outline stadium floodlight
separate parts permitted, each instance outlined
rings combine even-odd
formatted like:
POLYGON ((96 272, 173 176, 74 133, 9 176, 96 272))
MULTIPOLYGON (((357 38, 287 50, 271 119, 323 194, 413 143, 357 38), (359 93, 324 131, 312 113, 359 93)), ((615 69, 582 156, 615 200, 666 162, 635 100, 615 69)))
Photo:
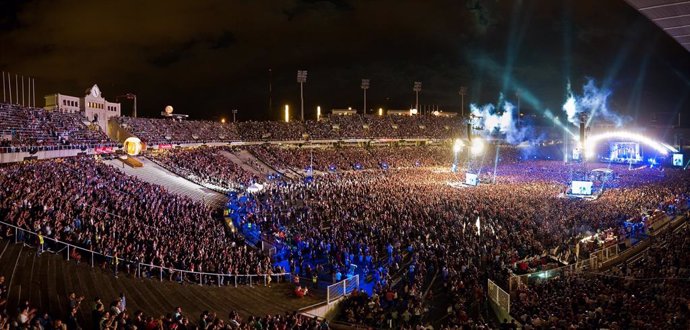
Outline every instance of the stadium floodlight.
POLYGON ((225 118, 222 118, 221 121, 222 124, 225 124, 226 121, 225 118))
POLYGON ((284 120, 287 124, 289 121, 289 105, 286 104, 285 106, 284 113, 284 120))
POLYGON ((384 109, 380 108, 378 110, 378 115, 381 116, 383 115, 383 110, 384 109))
POLYGON ((368 79, 362 79, 361 82, 361 88, 363 91, 363 114, 366 114, 367 112, 366 99, 366 92, 367 90, 370 86, 370 80, 368 79))
POLYGON ((473 140, 472 138, 471 153, 471 154, 475 156, 480 154, 483 152, 484 148, 484 142, 482 139, 478 138, 474 138, 473 140))
POLYGON ((321 107, 319 106, 317 106, 317 122, 320 121, 321 113, 321 107))
POLYGON ((300 85, 300 92, 301 112, 301 121, 304 121, 304 107, 303 88, 303 84, 306 83, 307 77, 307 71, 305 70, 298 70, 297 73, 297 81, 300 85))
POLYGON ((457 172, 458 166, 458 153, 463 149, 464 145, 463 141, 459 139, 456 139, 453 146, 454 158, 453 164, 450 171, 454 173, 457 172))
POLYGON ((422 83, 417 81, 415 81, 413 85, 413 91, 415 92, 416 98, 415 109, 419 109, 419 92, 421 92, 422 87, 422 83))
POLYGON ((464 144, 461 139, 456 139, 453 146, 453 150, 456 154, 461 151, 461 150, 464 145, 464 144))

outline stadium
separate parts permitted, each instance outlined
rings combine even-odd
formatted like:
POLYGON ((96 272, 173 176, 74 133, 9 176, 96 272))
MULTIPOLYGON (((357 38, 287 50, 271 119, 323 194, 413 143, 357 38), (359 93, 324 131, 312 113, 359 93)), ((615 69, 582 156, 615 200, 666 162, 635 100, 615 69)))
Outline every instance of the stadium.
MULTIPOLYGON (((195 108, 166 103, 136 103, 148 94, 132 92, 106 79, 83 86, 58 83, 60 90, 46 90, 54 77, 2 71, 3 98, 0 107, 0 329, 688 329, 690 325, 690 145, 690 131, 682 123, 689 83, 675 113, 662 111, 653 119, 620 111, 611 79, 585 78, 581 86, 568 82, 553 108, 523 84, 485 103, 465 87, 452 94, 462 102, 454 106, 420 103, 421 82, 410 83, 413 105, 383 107, 386 98, 372 94, 369 78, 361 79, 361 107, 305 105, 310 80, 319 80, 318 71, 297 70, 298 95, 283 104, 273 103, 273 80, 269 81, 268 120, 233 110, 215 118, 195 108)), ((687 19, 690 9, 686 1, 629 1, 622 3, 634 18, 652 26, 687 58, 687 19)), ((3 69, 10 57, 0 57, 3 69)))

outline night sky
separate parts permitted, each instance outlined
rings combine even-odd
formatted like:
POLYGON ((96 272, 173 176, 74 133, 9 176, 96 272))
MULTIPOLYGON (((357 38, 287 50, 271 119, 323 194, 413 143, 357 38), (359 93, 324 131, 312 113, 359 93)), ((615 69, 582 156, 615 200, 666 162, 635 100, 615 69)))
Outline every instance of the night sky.
MULTIPOLYGON (((468 86, 467 102, 495 103, 502 91, 511 100, 519 88, 525 112, 541 113, 547 108, 560 113, 568 80, 578 92, 589 77, 613 91, 610 109, 639 119, 652 112, 690 112, 690 54, 650 21, 622 0, 558 1, 439 0, 431 1, 393 0, 350 1, 345 0, 205 1, 139 1, 14 0, 0 2, 0 70, 36 77, 37 96, 58 92, 78 96, 96 82, 109 100, 130 91, 138 95, 140 116, 157 116, 168 103, 177 111, 198 119, 231 118, 231 109, 239 109, 238 119, 280 119, 282 106, 287 102, 295 110, 299 105, 299 87, 295 80, 297 69, 309 70, 305 91, 305 112, 315 118, 315 108, 362 108, 361 78, 369 78, 368 108, 405 109, 414 104, 413 81, 423 82, 420 104, 437 105, 448 111, 460 110, 459 86, 468 86), (273 87, 273 110, 269 111, 269 80, 273 87)), ((123 113, 128 114, 132 105, 123 101, 123 113)))

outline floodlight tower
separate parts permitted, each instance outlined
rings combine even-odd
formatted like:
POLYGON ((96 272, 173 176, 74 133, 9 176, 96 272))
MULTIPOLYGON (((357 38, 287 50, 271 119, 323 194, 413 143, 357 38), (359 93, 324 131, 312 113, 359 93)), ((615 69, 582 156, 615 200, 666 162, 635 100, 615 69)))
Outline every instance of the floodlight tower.
POLYGON ((587 155, 585 145, 586 147, 586 125, 588 118, 586 113, 580 113, 579 117, 580 121, 579 129, 579 133, 580 149, 581 159, 583 163, 586 162, 587 155))
POLYGON ((422 87, 422 83, 417 81, 413 83, 413 91, 414 91, 416 96, 415 109, 417 109, 418 113, 420 113, 419 110, 419 92, 421 92, 422 87))
POLYGON ((304 107, 303 88, 303 84, 306 83, 307 77, 307 71, 305 70, 298 70, 297 73, 297 81, 300 85, 300 91, 301 111, 301 121, 304 121, 304 107))
POLYGON ((367 112, 366 99, 366 92, 370 85, 370 80, 368 79, 362 79, 361 82, 361 88, 363 91, 363 114, 366 114, 367 112))
POLYGON ((465 86, 461 86, 458 92, 461 98, 461 113, 463 120, 465 116, 464 111, 464 96, 465 96, 467 92, 467 88, 465 86))

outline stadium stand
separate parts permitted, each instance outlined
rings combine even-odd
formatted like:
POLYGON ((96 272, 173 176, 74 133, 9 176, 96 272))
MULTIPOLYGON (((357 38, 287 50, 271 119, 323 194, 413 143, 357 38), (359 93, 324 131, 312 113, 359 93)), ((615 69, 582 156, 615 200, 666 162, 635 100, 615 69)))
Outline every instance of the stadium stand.
MULTIPOLYGON (((199 283, 201 287, 270 284, 269 279, 291 279, 297 282, 281 286, 286 300, 306 291, 300 278, 319 289, 353 275, 359 275, 361 287, 342 301, 341 313, 335 318, 346 326, 385 328, 453 327, 493 327, 487 307, 487 280, 509 289, 512 278, 574 264, 595 257, 602 248, 614 246, 623 251, 643 242, 649 248, 628 261, 609 270, 592 268, 559 275, 550 280, 515 288, 511 315, 526 328, 688 328, 687 225, 670 226, 668 219, 687 215, 690 192, 688 173, 679 169, 605 164, 615 174, 598 200, 567 199, 567 183, 576 175, 586 175, 603 164, 584 164, 528 159, 521 148, 490 143, 481 158, 460 154, 461 170, 455 174, 447 169, 453 158, 448 144, 419 146, 362 144, 342 147, 339 143, 307 147, 300 145, 306 137, 328 139, 430 139, 447 139, 458 133, 452 118, 363 116, 332 116, 316 123, 249 122, 227 125, 211 122, 158 119, 120 118, 120 124, 150 144, 275 140, 298 143, 186 148, 175 148, 145 154, 169 171, 203 185, 211 184, 230 192, 224 210, 213 210, 206 205, 129 176, 92 155, 0 165, 0 219, 5 239, 0 270, 12 284, 0 288, 0 304, 14 304, 8 317, 26 324, 39 315, 31 309, 70 292, 29 293, 32 302, 27 307, 14 284, 32 280, 31 265, 44 259, 32 251, 13 261, 4 257, 21 256, 24 243, 42 250, 60 251, 60 256, 105 269, 102 279, 119 274, 164 281, 160 286, 199 283), (460 186, 466 170, 479 174, 482 184, 475 187, 460 186), (264 165, 296 176, 275 176, 269 171, 252 171, 264 165), (244 188, 254 182, 264 183, 263 190, 248 194, 244 188), (642 234, 629 231, 629 226, 642 227, 642 234)), ((280 311, 294 311, 293 305, 276 303, 282 310, 266 308, 261 311, 274 316, 253 317, 258 309, 222 317, 202 316, 198 321, 176 316, 175 305, 161 303, 168 297, 150 290, 153 298, 126 292, 150 316, 171 311, 172 317, 140 316, 151 322, 183 328, 195 323, 237 322, 241 328, 300 323, 299 328, 325 326, 319 321, 280 311)), ((3 129, 16 129, 19 121, 35 129, 28 133, 13 133, 12 141, 39 145, 54 136, 48 144, 95 143, 87 126, 77 118, 35 109, 9 109, 2 110, 14 121, 3 129)), ((118 317, 95 311, 86 325, 98 326, 96 320, 119 326, 128 319, 112 309, 118 317)), ((189 291, 178 287, 167 292, 176 302, 191 296, 203 307, 205 291, 189 291)), ((245 300, 270 305, 279 298, 269 295, 245 300)), ((106 299, 115 301, 118 289, 110 289, 106 299)), ((66 308, 55 313, 70 322, 66 308)), ((94 289, 87 294, 102 295, 94 289)))
POLYGON ((219 122, 164 119, 154 119, 119 117, 120 125, 143 141, 151 145, 162 143, 187 143, 245 141, 293 141, 316 140, 367 139, 377 138, 404 139, 445 139, 459 136, 459 119, 431 116, 397 116, 393 117, 366 115, 353 115, 345 116, 334 115, 323 118, 320 122, 313 121, 300 122, 252 121, 225 124, 219 122))
POLYGON ((98 146, 117 146, 98 127, 84 122, 85 118, 78 114, 47 111, 39 108, 27 108, 14 105, 0 104, 0 146, 0 152, 16 152, 32 150, 47 150, 92 148, 98 146))

